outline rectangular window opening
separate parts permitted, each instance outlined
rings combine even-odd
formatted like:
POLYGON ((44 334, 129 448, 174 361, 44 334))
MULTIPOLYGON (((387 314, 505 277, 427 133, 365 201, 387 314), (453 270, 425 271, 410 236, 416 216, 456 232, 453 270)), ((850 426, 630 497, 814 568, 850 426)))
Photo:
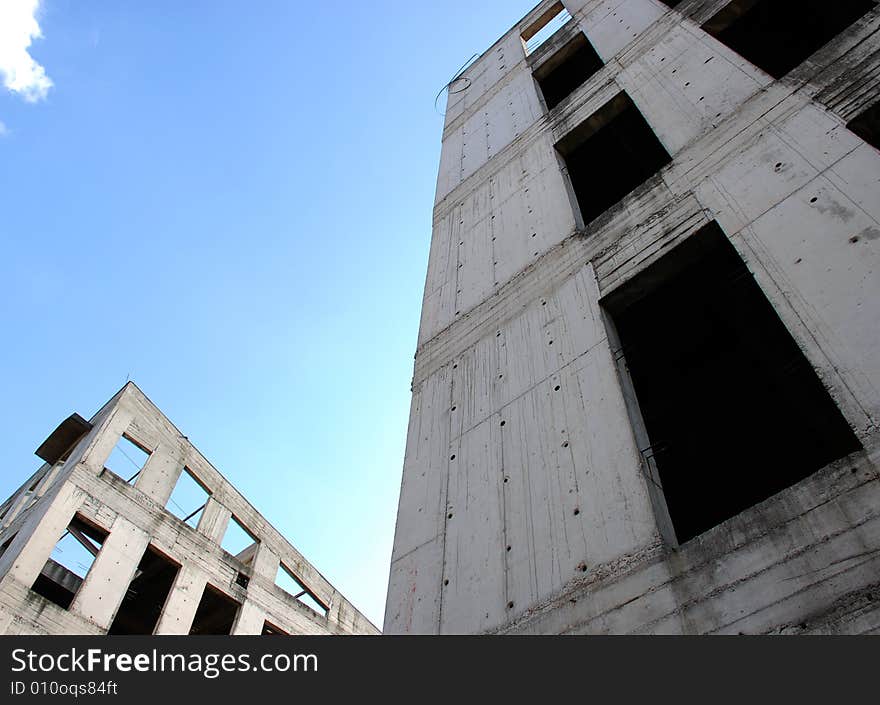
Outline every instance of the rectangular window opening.
POLYGON ((233 515, 230 519, 220 547, 244 563, 249 564, 252 560, 259 541, 255 535, 248 529, 233 515))
POLYGON ((32 590, 65 609, 69 607, 93 564, 96 556, 109 533, 89 523, 79 515, 76 515, 52 551, 51 555, 32 586, 32 590))
POLYGON ((682 0, 661 0, 662 3, 671 8, 675 8, 676 6, 682 2, 682 0))
POLYGON ((702 25, 704 30, 749 61, 777 79, 788 73, 875 6, 875 0, 838 0, 831 2, 824 0, 735 0, 729 3, 702 25))
POLYGON ((110 454, 103 468, 122 478, 128 483, 133 485, 149 458, 150 452, 127 436, 123 434, 110 454))
POLYGON ((275 584, 292 597, 321 616, 326 617, 329 609, 309 590, 305 586, 284 563, 281 563, 276 575, 275 584))
POLYGON ((149 545, 144 553, 132 580, 108 632, 112 635, 149 635, 153 633, 158 622, 180 566, 153 547, 149 545))
POLYGON ((570 132, 556 146, 564 161, 585 225, 589 223, 655 174, 672 159, 636 107, 625 93, 620 93, 570 132))
POLYGON ((531 25, 522 31, 521 35, 526 55, 530 54, 546 42, 571 19, 571 15, 560 1, 553 5, 531 25))
POLYGON ((0 545, 0 558, 6 552, 17 534, 17 532, 12 535, 7 539, 0 545))
POLYGON ((655 463, 667 509, 679 544, 687 541, 803 479, 831 462, 862 448, 860 443, 777 313, 721 229, 713 221, 602 301, 616 330, 639 410, 632 423, 645 429, 650 447, 641 449, 645 457, 655 463))
POLYGON ((880 102, 877 102, 849 121, 846 126, 851 131, 876 149, 880 150, 880 102))
POLYGON ((289 634, 285 631, 274 625, 268 621, 264 621, 263 628, 261 632, 262 635, 277 635, 288 636, 289 634))
POLYGON ((211 585, 206 584, 189 633, 193 635, 226 635, 230 634, 241 605, 235 600, 211 585))
POLYGON ((548 110, 551 110, 605 65, 583 33, 579 34, 534 71, 534 76, 544 97, 548 110))
POLYGON ((164 508, 195 529, 210 495, 208 489, 199 481, 188 467, 184 468, 164 508))

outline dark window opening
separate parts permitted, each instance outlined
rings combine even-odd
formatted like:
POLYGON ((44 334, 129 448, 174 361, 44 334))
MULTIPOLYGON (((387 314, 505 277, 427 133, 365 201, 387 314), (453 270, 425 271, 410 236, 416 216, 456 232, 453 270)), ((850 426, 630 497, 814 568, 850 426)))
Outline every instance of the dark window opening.
POLYGON ((548 109, 552 109, 594 74, 602 68, 604 64, 586 37, 581 33, 567 44, 535 71, 534 76, 539 85, 548 109))
POLYGON ((241 604, 210 585, 206 585, 198 607, 189 633, 192 635, 196 634, 225 635, 230 634, 241 604))
POLYGON ((100 549, 108 534, 103 530, 87 522, 81 516, 76 515, 54 548, 51 555, 32 586, 32 590, 65 609, 69 607, 88 573, 100 549))
POLYGON ((0 546, 0 558, 6 552, 17 534, 17 533, 10 536, 7 540, 3 542, 2 546, 0 546))
POLYGON ((603 301, 615 324, 651 447, 643 452, 654 459, 677 540, 683 543, 814 473, 830 462, 860 449, 861 445, 805 357, 723 232, 712 222, 603 301))
POLYGON ((703 24, 703 29, 746 59, 777 79, 792 70, 843 30, 875 6, 874 0, 755 0, 734 0, 703 24))
POLYGON ((574 129, 557 144, 557 149, 564 158, 573 189, 576 196, 584 223, 587 224, 659 171, 671 158, 639 111, 625 93, 620 93, 574 129))
POLYGON ((847 123, 847 128, 853 132, 875 148, 880 150, 880 101, 865 110, 847 123))
POLYGON ((276 626, 265 620, 261 634, 264 635, 280 635, 287 636, 288 633, 276 626))
POLYGON ((671 8, 673 8, 680 4, 682 0, 661 0, 661 2, 671 8))
POLYGON ((148 545, 108 632, 110 634, 148 635, 153 633, 158 622, 178 571, 180 567, 151 546, 148 545))
POLYGON ((242 572, 238 572, 236 577, 235 584, 243 588, 247 589, 250 579, 248 575, 242 572))

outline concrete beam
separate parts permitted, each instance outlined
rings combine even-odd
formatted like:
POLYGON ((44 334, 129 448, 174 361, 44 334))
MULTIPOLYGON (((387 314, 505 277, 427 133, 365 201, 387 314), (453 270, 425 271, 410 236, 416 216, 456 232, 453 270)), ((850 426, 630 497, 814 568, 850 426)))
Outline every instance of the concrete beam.
POLYGON ((229 522, 232 516, 231 511, 225 507, 212 497, 209 498, 198 522, 197 530, 215 543, 219 544, 222 540, 224 536, 229 522))
POLYGON ((175 487, 180 477, 184 467, 179 448, 160 446, 153 451, 142 469, 135 483, 135 487, 146 494, 159 505, 165 506, 175 487))

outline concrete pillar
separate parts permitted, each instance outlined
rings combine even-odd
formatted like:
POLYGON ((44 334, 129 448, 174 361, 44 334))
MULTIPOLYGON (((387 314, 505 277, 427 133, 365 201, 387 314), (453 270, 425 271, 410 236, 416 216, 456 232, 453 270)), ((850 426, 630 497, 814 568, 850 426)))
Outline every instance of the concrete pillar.
POLYGON ((211 496, 209 498, 199 520, 197 528, 198 531, 213 541, 219 544, 222 540, 231 517, 231 511, 226 508, 211 496))
POLYGON ((40 573, 56 544, 63 534, 84 499, 84 493, 71 482, 63 485, 52 500, 44 507, 35 507, 33 512, 27 517, 10 545, 0 557, 0 581, 11 579, 30 588, 40 573))
POLYGON ((7 610, 0 607, 0 635, 5 635, 10 633, 10 627, 13 621, 13 614, 7 610))
POLYGON ((118 516, 114 522, 110 532, 70 607, 70 611, 84 617, 104 629, 109 628, 126 592, 149 541, 149 534, 140 529, 122 516, 118 516))
POLYGON ((252 565, 253 575, 260 575, 265 577, 274 583, 278 570, 280 562, 279 557, 272 552, 265 544, 259 542, 252 565))
POLYGON ((42 492, 38 493, 39 488, 43 485, 46 478, 51 470, 47 470, 48 465, 44 464, 36 474, 35 472, 36 479, 29 480, 27 485, 21 487, 19 491, 14 495, 7 511, 3 516, 1 526, 4 528, 12 523, 15 519, 24 509, 28 508, 34 499, 42 494, 42 492))
POLYGON ((60 472, 64 466, 64 462, 62 461, 57 463, 44 475, 36 489, 36 494, 38 497, 42 497, 52 485, 60 472))
POLYGON ((153 451, 139 474, 134 486, 152 499, 161 506, 165 506, 174 489, 183 470, 183 464, 178 448, 160 446, 153 451))
POLYGON ((258 635, 262 633, 262 629, 266 618, 266 612, 250 600, 246 600, 239 609, 231 634, 236 635, 258 635))
MULTIPOLYGON (((84 450, 80 462, 87 466, 95 475, 100 474, 110 454, 122 435, 128 429, 134 416, 133 412, 120 403, 115 407, 110 415, 100 426, 96 426, 90 433, 91 440, 88 446, 84 450)), ((70 460, 77 462, 73 454, 70 460)))
POLYGON ((4 516, 0 527, 5 528, 11 524, 22 512, 30 508, 33 503, 47 492, 58 475, 64 464, 62 462, 56 464, 26 490, 22 491, 13 502, 9 510, 4 516))
POLYGON ((178 572, 171 590, 167 598, 154 633, 158 634, 185 635, 189 633, 196 612, 207 581, 207 577, 204 572, 187 565, 183 565, 178 572))
POLYGON ((32 493, 28 489, 19 494, 13 502, 9 510, 3 518, 2 528, 5 528, 12 523, 30 501, 32 497, 32 493))
POLYGON ((333 624, 340 624, 345 622, 345 601, 338 592, 334 591, 333 593, 327 601, 328 606, 327 617, 328 621, 333 624))

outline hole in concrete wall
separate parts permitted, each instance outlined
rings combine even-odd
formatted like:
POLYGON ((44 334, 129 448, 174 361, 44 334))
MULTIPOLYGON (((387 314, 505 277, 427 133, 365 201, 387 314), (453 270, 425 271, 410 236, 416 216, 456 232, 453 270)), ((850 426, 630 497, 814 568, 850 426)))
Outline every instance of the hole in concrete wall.
POLYGON ((616 327, 650 445, 643 453, 648 461, 655 463, 677 539, 682 543, 806 477, 831 462, 862 447, 811 366, 717 223, 711 223, 602 301, 616 327))
POLYGON ((300 603, 316 612, 319 616, 326 617, 329 609, 321 602, 317 598, 295 575, 291 569, 289 569, 282 561, 276 574, 275 584, 300 603))
POLYGON ((800 64, 839 33, 875 6, 874 0, 838 0, 831 2, 824 0, 733 0, 702 25, 703 29, 746 59, 775 78, 780 78, 800 64))
POLYGON ((671 8, 675 7, 683 1, 681 0, 660 0, 661 2, 671 8))
POLYGON ((846 127, 876 149, 880 149, 880 102, 878 102, 868 108, 847 123, 846 127))
POLYGON ((235 581, 236 585, 241 587, 247 589, 249 584, 250 578, 247 574, 239 571, 237 574, 235 581))
POLYGON ((550 7, 534 22, 521 32, 522 41, 527 55, 533 52, 547 41, 571 19, 571 15, 561 2, 557 2, 550 7))
POLYGON ((184 467, 165 508, 170 512, 194 528, 197 526, 200 517, 210 495, 208 489, 200 483, 188 468, 184 467))
POLYGON ((130 484, 134 484, 150 455, 149 451, 137 444, 130 438, 123 434, 110 454, 105 464, 105 469, 124 479, 130 484))
POLYGON ((221 544, 223 549, 243 562, 248 563, 251 561, 256 546, 259 542, 255 535, 253 534, 233 515, 229 522, 221 544))
POLYGON ((108 631, 109 634, 150 635, 154 631, 180 566, 152 546, 148 546, 144 553, 133 578, 129 585, 122 602, 108 631))
POLYGON ((4 541, 0 547, 0 558, 4 554, 11 544, 17 534, 17 533, 12 535, 4 541))
POLYGON ((280 635, 285 636, 289 635, 288 633, 276 626, 265 620, 261 633, 263 635, 280 635))
POLYGON ((21 511, 25 511, 34 505, 38 500, 37 489, 44 477, 46 473, 41 473, 29 486, 26 492, 21 511))
POLYGON ((230 634, 239 609, 241 605, 235 600, 211 585, 206 584, 189 633, 193 635, 197 634, 206 635, 226 635, 230 634))
POLYGON ((77 514, 71 522, 53 549, 50 557, 32 586, 32 590, 65 609, 69 607, 92 566, 97 555, 108 534, 103 530, 87 522, 84 518, 77 514))
POLYGON ((564 160, 585 224, 590 222, 633 190, 670 162, 671 158, 636 107, 625 93, 620 93, 574 129, 556 145, 564 160))
POLYGON ((554 107, 603 67, 603 62, 583 33, 579 35, 569 42, 535 71, 534 76, 544 97, 548 110, 554 107))

